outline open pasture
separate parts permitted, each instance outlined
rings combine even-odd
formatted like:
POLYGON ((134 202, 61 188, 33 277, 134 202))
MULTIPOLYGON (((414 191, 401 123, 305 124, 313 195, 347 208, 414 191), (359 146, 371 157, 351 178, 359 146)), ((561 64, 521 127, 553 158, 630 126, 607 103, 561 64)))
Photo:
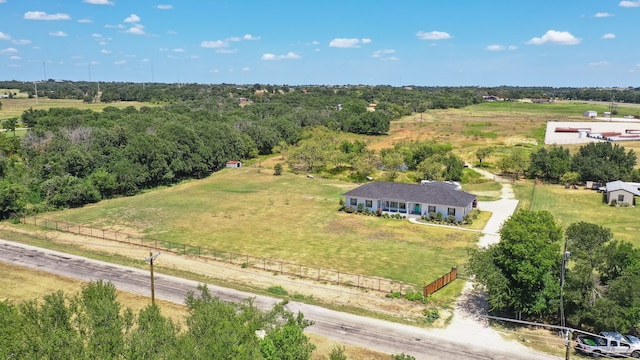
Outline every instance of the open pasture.
POLYGON ((81 208, 45 214, 50 218, 101 228, 139 234, 163 240, 263 257, 274 258, 306 265, 366 275, 378 276, 419 285, 434 280, 466 260, 467 249, 475 245, 480 233, 411 224, 407 221, 342 213, 338 211, 340 195, 357 185, 317 178, 313 179, 289 174, 274 176, 272 170, 244 167, 239 169, 225 169, 205 179, 191 181, 175 186, 148 192, 140 195, 109 200, 81 208))
POLYGON ((581 221, 592 223, 612 229, 614 239, 630 242, 636 247, 640 246, 640 224, 638 220, 640 216, 640 207, 613 207, 603 203, 603 194, 582 188, 576 189, 565 189, 563 185, 539 185, 534 188, 530 183, 514 184, 516 196, 520 201, 519 207, 524 209, 539 210, 546 210, 552 213, 558 222, 565 228, 573 223, 581 221))
MULTIPOLYGON (((557 102, 546 104, 536 104, 528 102, 486 102, 480 104, 466 107, 462 109, 429 110, 420 114, 415 114, 393 122, 388 135, 376 137, 366 137, 369 147, 377 150, 391 147, 398 142, 407 141, 432 141, 452 144, 456 153, 468 162, 477 163, 476 150, 483 147, 508 148, 514 146, 531 146, 543 144, 545 134, 546 122, 550 120, 559 121, 585 121, 584 111, 595 110, 601 113, 608 110, 608 106, 573 102, 557 102)), ((617 107, 622 115, 626 111, 637 112, 636 108, 626 108, 624 103, 617 107)), ((486 159, 488 163, 494 162, 500 151, 486 159)), ((634 146, 633 143, 624 146, 634 146)))
POLYGON ((89 109, 96 111, 101 111, 106 107, 112 106, 119 108, 125 108, 131 106, 138 108, 142 106, 158 106, 149 103, 133 102, 94 103, 86 103, 81 100, 38 98, 40 99, 19 97, 12 99, 1 99, 2 107, 0 111, 0 121, 12 118, 20 118, 23 112, 30 108, 42 110, 48 110, 51 108, 66 108, 89 109))

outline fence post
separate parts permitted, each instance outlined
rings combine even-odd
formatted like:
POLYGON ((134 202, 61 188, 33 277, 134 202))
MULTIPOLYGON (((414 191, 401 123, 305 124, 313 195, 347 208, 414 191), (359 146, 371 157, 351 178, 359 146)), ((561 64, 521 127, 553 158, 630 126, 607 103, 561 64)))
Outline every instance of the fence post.
POLYGON ((55 228, 57 232, 58 230, 58 221, 55 221, 55 228))
POLYGON ((320 280, 320 269, 319 267, 317 272, 318 280, 319 282, 320 280))
POLYGON ((337 275, 337 284, 340 285, 340 273, 338 270, 337 275))
POLYGON ((357 275, 357 288, 361 287, 360 286, 359 283, 360 285, 360 275, 357 275))
POLYGON ((266 270, 266 258, 263 258, 263 270, 266 270))
POLYGON ((282 261, 280 261, 280 274, 282 274, 283 273, 282 268, 282 261))
POLYGON ((381 291, 381 279, 379 279, 379 282, 378 291, 381 291))

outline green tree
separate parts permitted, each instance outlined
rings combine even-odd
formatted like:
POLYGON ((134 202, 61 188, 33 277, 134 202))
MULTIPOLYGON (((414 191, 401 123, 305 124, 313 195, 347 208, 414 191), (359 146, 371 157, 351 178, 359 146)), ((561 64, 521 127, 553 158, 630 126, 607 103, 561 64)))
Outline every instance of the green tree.
POLYGON ((394 149, 386 149, 382 153, 382 162, 384 166, 387 173, 388 178, 393 181, 397 178, 398 174, 404 164, 404 159, 401 153, 394 149))
POLYGON ((17 119, 15 118, 11 118, 6 120, 5 121, 3 124, 3 128, 7 130, 7 131, 11 131, 13 134, 14 137, 17 125, 17 119))
POLYGON ((637 159, 635 152, 633 150, 625 151, 624 147, 608 142, 593 142, 580 147, 577 153, 572 157, 571 164, 571 170, 578 172, 585 181, 589 180, 603 182, 608 182, 618 180, 627 181, 631 181, 633 177, 633 172, 637 159))
POLYGON ((345 352, 345 350, 344 346, 335 346, 329 355, 329 360, 348 360, 348 358, 345 352))
POLYGON ((542 147, 536 151, 532 152, 530 156, 530 163, 527 171, 530 176, 540 177, 546 180, 551 180, 555 182, 559 182, 563 175, 569 171, 569 167, 571 160, 571 155, 568 149, 554 145, 553 144, 550 148, 542 147))
POLYGON ((549 212, 520 210, 507 220, 500 229, 500 242, 483 249, 470 250, 470 272, 476 276, 476 281, 486 289, 488 301, 492 309, 513 312, 519 318, 523 316, 546 316, 557 313, 559 302, 559 286, 560 242, 563 236, 562 230, 549 212))
POLYGON ((281 163, 276 163, 274 167, 274 175, 279 176, 282 174, 282 169, 283 167, 281 163))
POLYGON ((479 162, 479 166, 483 168, 483 160, 489 156, 495 150, 491 147, 485 147, 483 148, 479 148, 475 153, 475 155, 479 162))

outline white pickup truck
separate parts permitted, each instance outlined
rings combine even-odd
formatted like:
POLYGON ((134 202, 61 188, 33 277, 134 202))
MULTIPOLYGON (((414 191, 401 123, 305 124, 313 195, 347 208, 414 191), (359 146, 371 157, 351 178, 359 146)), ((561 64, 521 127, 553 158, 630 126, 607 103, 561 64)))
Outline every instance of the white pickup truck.
POLYGON ((588 335, 578 335, 576 340, 577 345, 575 347, 576 352, 586 355, 597 357, 603 356, 610 357, 625 357, 640 358, 640 345, 628 342, 627 339, 622 336, 618 337, 606 336, 610 334, 601 333, 600 336, 588 335))

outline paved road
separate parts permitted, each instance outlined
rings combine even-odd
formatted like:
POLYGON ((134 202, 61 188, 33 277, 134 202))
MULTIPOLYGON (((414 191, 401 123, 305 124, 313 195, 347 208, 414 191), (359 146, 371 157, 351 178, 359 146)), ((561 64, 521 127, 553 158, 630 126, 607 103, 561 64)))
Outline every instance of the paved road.
MULTIPOLYGON (((403 352, 414 356, 418 359, 497 359, 558 359, 526 350, 510 353, 503 349, 486 346, 471 346, 466 343, 464 338, 448 339, 432 334, 429 330, 400 324, 343 313, 316 306, 290 301, 288 308, 295 312, 300 311, 309 319, 316 323, 307 330, 343 342, 391 354, 403 352)), ((149 296, 149 274, 145 271, 107 263, 77 256, 24 245, 0 239, 0 261, 86 281, 101 279, 111 281, 119 290, 149 296)), ((155 293, 157 298, 182 304, 187 292, 195 289, 199 283, 162 274, 155 274, 155 293)), ((269 297, 251 294, 212 285, 208 285, 212 295, 232 301, 254 297, 256 306, 266 309, 272 306, 277 300, 269 297)))

